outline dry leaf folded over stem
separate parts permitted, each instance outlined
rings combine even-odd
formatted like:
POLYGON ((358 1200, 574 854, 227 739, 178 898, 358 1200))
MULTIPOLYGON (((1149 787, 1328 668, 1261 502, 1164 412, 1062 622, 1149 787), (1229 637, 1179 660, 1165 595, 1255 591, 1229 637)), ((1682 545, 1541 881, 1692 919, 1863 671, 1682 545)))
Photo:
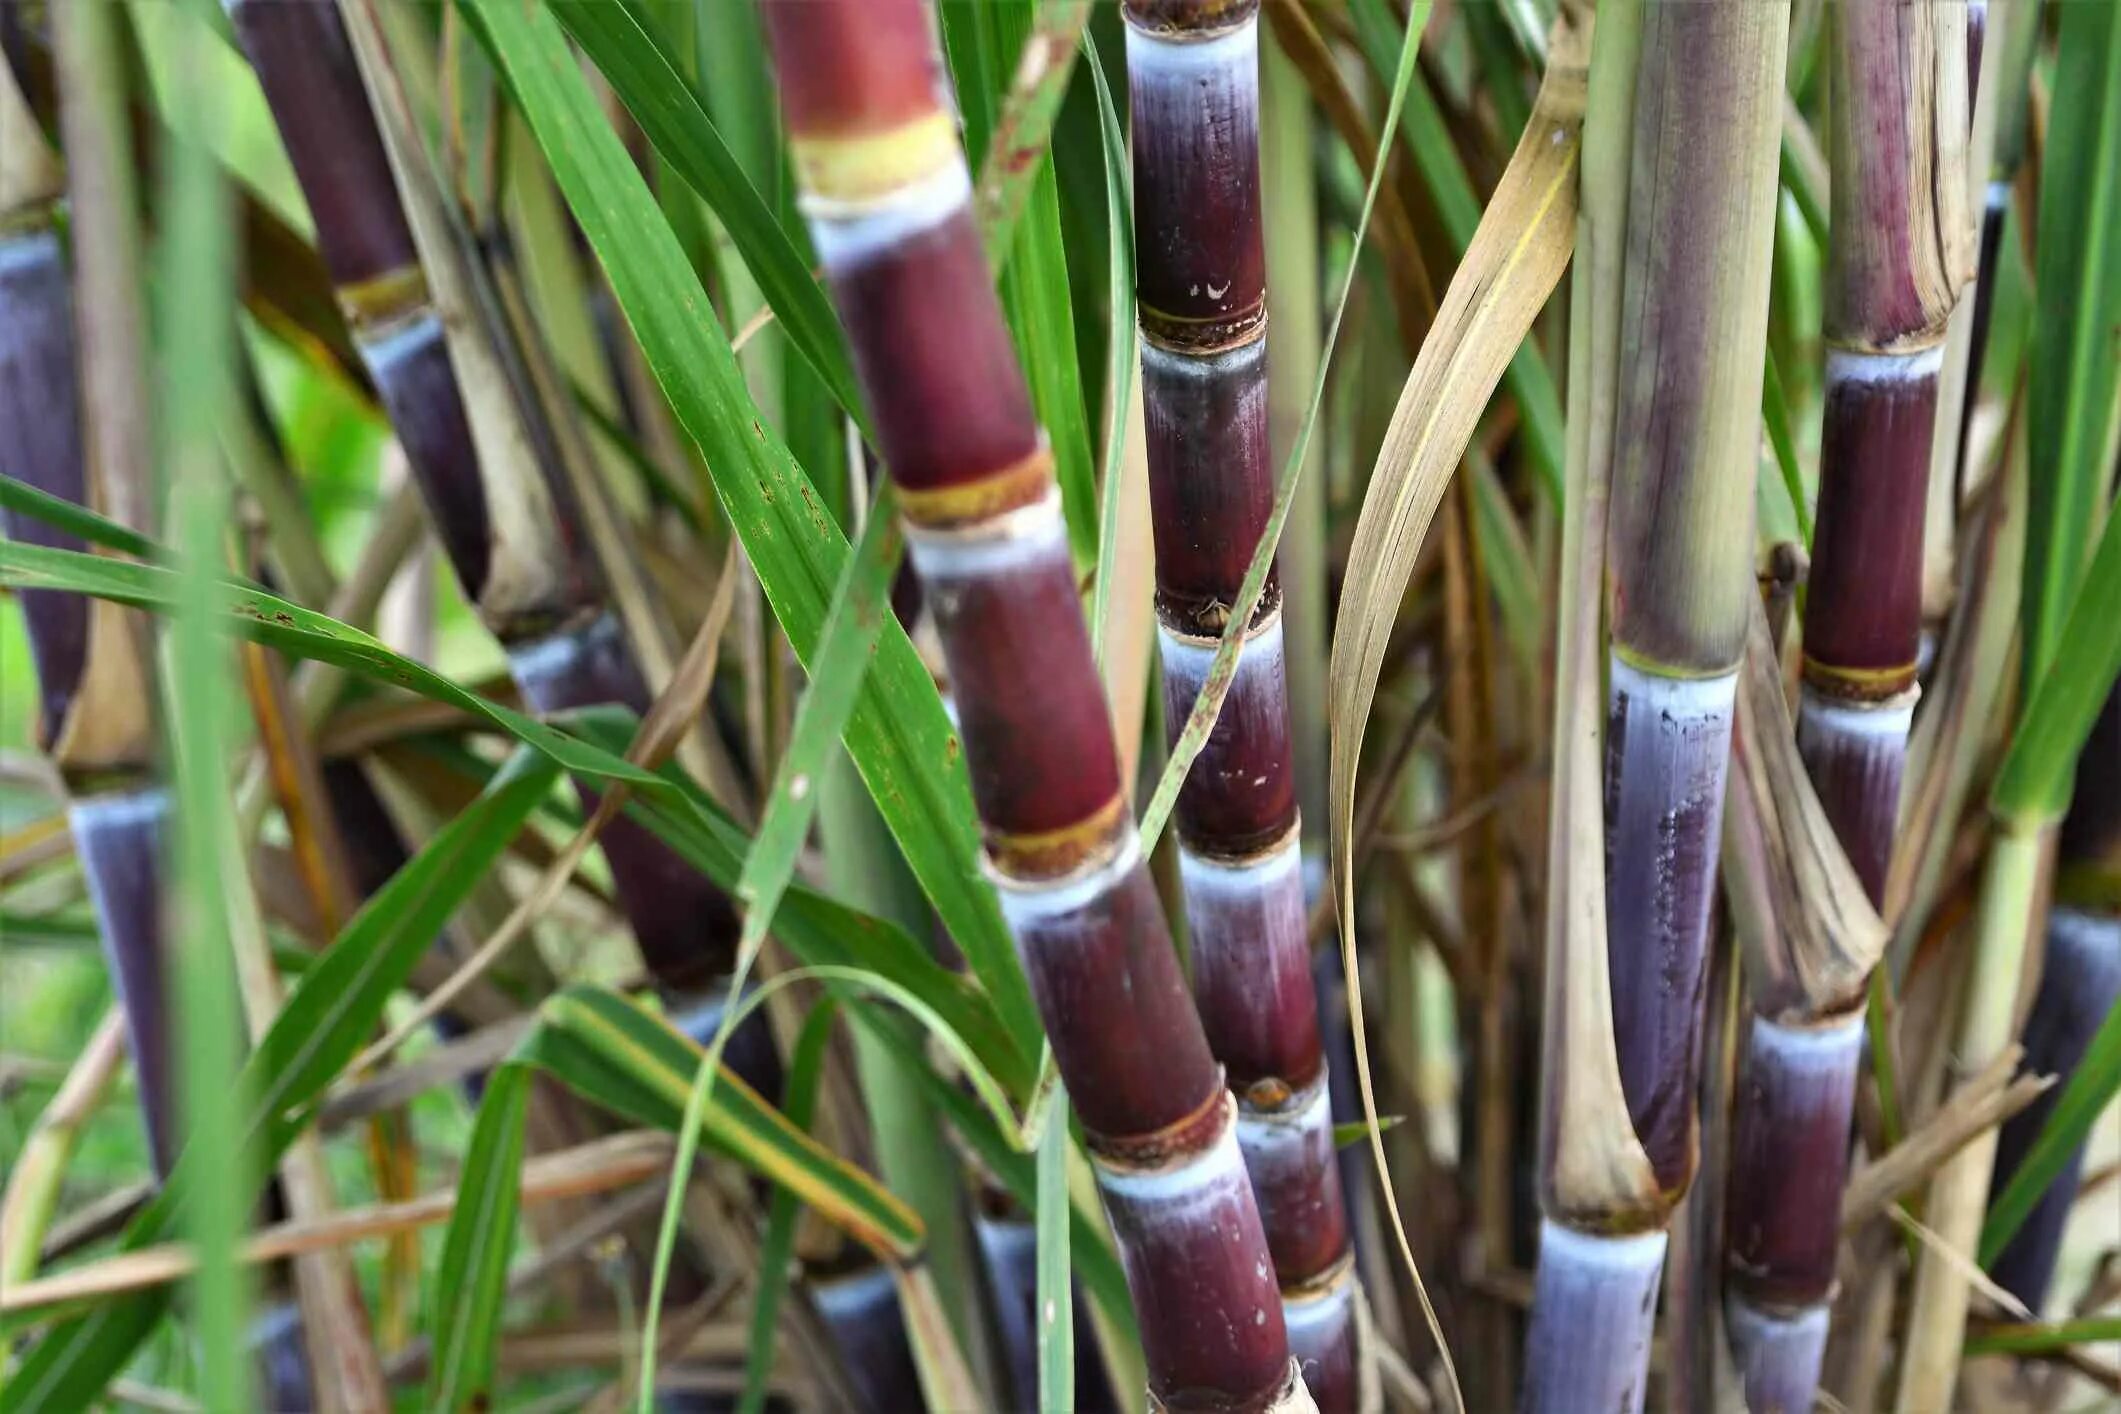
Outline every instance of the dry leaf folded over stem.
POLYGON ((1415 1266, 1383 1150, 1364 1034, 1353 901, 1355 785, 1364 734, 1401 598, 1444 490, 1463 455, 1483 408, 1569 262, 1576 233, 1577 175, 1591 29, 1589 13, 1566 6, 1551 37, 1549 63, 1533 115, 1440 307, 1399 399, 1380 451, 1349 555, 1350 573, 1335 627, 1331 668, 1331 760, 1329 805, 1333 891, 1339 910, 1358 1073, 1372 1144, 1403 1259, 1411 1272, 1415 1266))

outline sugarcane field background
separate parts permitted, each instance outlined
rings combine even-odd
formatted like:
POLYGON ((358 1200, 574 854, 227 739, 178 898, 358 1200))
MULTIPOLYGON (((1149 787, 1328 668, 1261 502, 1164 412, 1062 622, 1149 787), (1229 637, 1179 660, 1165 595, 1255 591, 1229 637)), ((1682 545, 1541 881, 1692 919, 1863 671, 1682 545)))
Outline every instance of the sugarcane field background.
POLYGON ((988 1411, 2061 1414, 2121 1407, 2121 2, 2087 0, 0 0, 0 1411, 988 1411))

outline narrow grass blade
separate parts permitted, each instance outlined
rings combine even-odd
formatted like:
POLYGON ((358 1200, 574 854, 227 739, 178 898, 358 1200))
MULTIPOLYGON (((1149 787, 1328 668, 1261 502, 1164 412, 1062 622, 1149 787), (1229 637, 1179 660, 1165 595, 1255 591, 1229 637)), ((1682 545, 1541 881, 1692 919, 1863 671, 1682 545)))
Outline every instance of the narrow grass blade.
MULTIPOLYGON (((771 930, 798 960, 810 966, 858 966, 908 993, 942 1020, 1010 1095, 1027 1094, 1032 1084, 1032 1062, 1016 1050, 991 1001, 971 979, 942 967, 922 943, 893 923, 849 907, 797 883, 784 892, 771 930)), ((668 766, 661 775, 667 791, 636 794, 629 811, 691 865, 734 892, 750 851, 749 839, 692 782, 668 766)), ((615 709, 599 709, 570 718, 592 743, 625 743, 631 732, 630 715, 615 709)))
POLYGON ((1036 1163, 1037 1204, 1035 1209, 1036 1239, 1037 1342, 1040 1414, 1069 1414, 1075 1407, 1074 1375, 1075 1363, 1067 1178, 1068 1152, 1072 1143, 1064 1091, 1039 1141, 1036 1163))
MULTIPOLYGON (((794 1238, 800 1205, 792 1191, 781 1187, 773 1195, 760 1251, 757 1285, 753 1293, 744 1383, 737 1414, 759 1414, 764 1409, 778 1328, 779 1311, 787 1289, 790 1266, 794 1260, 794 1238)), ((828 997, 811 1009, 791 1056, 782 1107, 791 1124, 806 1130, 812 1126, 823 1063, 838 1005, 828 997)))
POLYGON ((0 508, 23 514, 93 544, 159 563, 172 558, 166 549, 151 539, 62 497, 54 496, 9 475, 0 474, 0 508))
MULTIPOLYGON (((605 988, 576 985, 554 996, 541 1007, 539 1025, 518 1045, 516 1060, 540 1067, 570 1089, 641 1124, 678 1132, 683 1124, 703 1049, 639 1003, 605 988)), ((918 1217, 869 1175, 817 1143, 733 1074, 717 1074, 711 1095, 698 1112, 691 1134, 774 1182, 790 1188, 817 1213, 887 1261, 908 1259, 920 1251, 924 1237, 918 1217)))
POLYGON ((2024 579, 2022 680, 2028 688, 2057 656, 2064 624, 2111 481, 2121 356, 2115 332, 2121 325, 2121 11, 2110 5, 2063 6, 2054 79, 2053 125, 2042 151, 2033 330, 2026 404, 2031 500, 2024 579))
POLYGON ((1047 150, 1091 12, 1090 0, 1041 0, 1031 32, 1024 42, 1015 75, 980 166, 982 176, 975 213, 992 268, 1001 269, 1007 264, 1018 222, 1032 196, 1033 185, 1048 168, 1047 150))
POLYGON ((2036 1355, 2065 1351, 2072 1347, 2121 1340, 2121 1316, 2093 1316, 2051 1324, 1994 1326, 1969 1338, 1964 1348, 1968 1357, 1999 1354, 2018 1355, 2036 1355))
MULTIPOLYGON (((414 660, 398 654, 367 633, 263 591, 222 579, 215 584, 215 609, 224 630, 297 657, 333 664, 374 682, 401 687, 474 714, 576 773, 652 786, 654 776, 607 753, 590 748, 530 718, 469 691, 414 660)), ((164 613, 175 611, 183 601, 182 575, 177 571, 0 539, 0 587, 62 589, 164 613)))
POLYGON ((1106 425, 1099 477, 1099 529, 1091 622, 1096 636, 1096 660, 1109 681, 1104 635, 1110 620, 1111 567, 1119 537, 1128 411, 1132 393, 1135 348, 1128 334, 1135 322, 1132 219, 1127 141, 1094 41, 1085 33, 1099 114, 1107 215, 1108 263, 1108 302, 1111 336, 1108 340, 1105 401, 1106 425))
POLYGON ((653 1388, 662 1300, 681 1212, 683 1177, 689 1170, 696 1112, 703 1108, 729 1038, 748 1007, 738 1001, 787 888, 816 812, 825 772, 862 686, 888 606, 889 590, 904 548, 889 482, 881 484, 855 552, 847 562, 827 616, 815 660, 817 669, 802 699, 755 837, 734 890, 743 918, 730 994, 732 999, 695 1073, 650 1278, 650 1304, 644 1320, 642 1391, 644 1414, 653 1388))
POLYGON ((2065 810, 2077 761, 2121 665, 2121 514, 2109 514, 2094 557, 2074 597, 2055 643, 2053 659, 2034 687, 2030 703, 2014 731, 1992 793, 1991 809, 2004 820, 2053 820, 2065 810))
MULTIPOLYGON (((189 1291, 201 1354, 199 1390, 208 1407, 240 1408, 252 1399, 245 1335, 251 1295, 236 1253, 246 1227, 248 1202, 263 1173, 252 1137, 239 1128, 246 1101, 237 1081, 244 1027, 236 991, 232 894, 250 887, 239 871, 243 856, 227 784, 242 707, 230 688, 238 679, 228 639, 217 620, 215 566, 224 557, 231 500, 219 449, 219 425, 234 392, 227 375, 234 356, 233 233, 219 171, 206 149, 179 137, 162 148, 162 228, 156 264, 160 340, 155 421, 176 539, 188 562, 167 647, 165 686, 173 765, 178 863, 169 970, 177 995, 160 1003, 177 1008, 181 1132, 188 1148, 219 1160, 219 1180, 190 1188, 182 1219, 200 1262, 189 1291)), ((214 113, 217 101, 194 73, 185 86, 196 111, 214 113)), ((185 52, 203 58, 202 35, 191 35, 185 52)), ((153 506, 141 506, 134 524, 152 525, 153 506)), ((75 238, 87 270, 85 233, 77 224, 75 238)), ((118 217, 130 232, 133 212, 121 206, 118 217)), ((105 467, 126 480, 122 460, 105 467)), ((122 455, 122 440, 102 448, 122 455)), ((97 214, 77 207, 83 222, 97 214)))
POLYGON ((447 1232, 433 1292, 432 1360, 424 1407, 438 1411, 490 1408, 494 1403, 491 1385, 494 1352, 499 1332, 509 1259, 515 1243, 520 1194, 519 1173, 523 1162, 532 1074, 526 1067, 510 1064, 489 1074, 458 1179, 457 1200, 447 1232))
POLYGON ((1784 487, 1800 530, 1804 546, 1808 551, 1812 543, 1814 518, 1806 494, 1802 472, 1798 462, 1789 407, 1776 356, 1771 348, 1767 353, 1764 369, 1762 406, 1763 422, 1784 487))

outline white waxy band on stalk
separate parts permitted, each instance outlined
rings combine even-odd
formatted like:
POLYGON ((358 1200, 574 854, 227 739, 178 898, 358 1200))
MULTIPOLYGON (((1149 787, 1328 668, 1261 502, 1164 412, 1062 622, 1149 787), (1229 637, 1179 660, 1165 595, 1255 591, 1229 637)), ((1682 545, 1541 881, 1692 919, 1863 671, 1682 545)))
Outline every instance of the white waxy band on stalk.
POLYGON ((1066 533, 1058 490, 1051 487, 1040 500, 968 527, 939 530, 904 522, 907 548, 923 581, 976 578, 1022 567, 1025 562, 1048 553, 1066 553, 1066 533))
POLYGON ((1257 1111, 1239 1102, 1237 1128, 1239 1145, 1247 1161, 1261 1176, 1304 1161, 1306 1154, 1322 1146, 1331 1153, 1330 1095, 1327 1077, 1323 1070, 1295 1103, 1273 1111, 1257 1111))
POLYGON ((1323 1327, 1338 1327, 1346 1321, 1352 1307, 1357 1285, 1350 1270, 1336 1274, 1336 1279, 1322 1289, 1283 1296, 1284 1323, 1292 1340, 1311 1330, 1323 1327))
POLYGON ((892 1272, 885 1263, 877 1263, 846 1273, 806 1283, 813 1301, 829 1315, 849 1318, 873 1306, 894 1283, 892 1272))
POLYGON ((1230 1192, 1248 1188, 1249 1181, 1236 1138, 1235 1125, 1225 1122, 1213 1142, 1200 1152, 1174 1164, 1152 1168, 1117 1166, 1093 1151, 1092 1160, 1098 1184, 1108 1194, 1136 1204, 1183 1205, 1223 1201, 1230 1192))
POLYGON ((1027 881, 1001 873, 988 864, 984 870, 997 886, 997 896, 1004 919, 1014 935, 1022 936, 1023 930, 1077 913, 1117 887, 1140 860, 1140 838, 1130 822, 1114 850, 1082 869, 1054 880, 1027 881))
POLYGON ((1264 361, 1267 341, 1262 337, 1249 338, 1246 342, 1212 352, 1200 353, 1168 349, 1156 343, 1146 335, 1138 332, 1137 340, 1145 373, 1208 383, 1246 371, 1264 361))
POLYGON ((1841 1076, 1852 1075, 1851 1064, 1863 1041, 1865 1014, 1860 1010, 1827 1024, 1812 1026, 1789 1026, 1764 1017, 1753 1018, 1749 1046, 1755 1054, 1773 1054, 1784 1071, 1793 1075, 1841 1076))
POLYGON ((966 207, 971 199, 971 181, 962 159, 947 162, 928 175, 884 195, 860 203, 805 193, 798 204, 808 222, 817 254, 828 271, 851 269, 890 251, 912 237, 939 226, 966 207))
POLYGON ((1256 900, 1263 891, 1294 875, 1300 877, 1303 863, 1300 828, 1292 828, 1281 840, 1252 857, 1235 862, 1196 854, 1181 838, 1178 846, 1183 893, 1189 898, 1256 900))
POLYGON ((1766 1343, 1781 1343, 1793 1340, 1823 1340, 1827 1331, 1830 1308, 1825 1305, 1810 1306, 1789 1312, 1770 1311, 1755 1306, 1743 1297, 1734 1294, 1726 1303, 1725 1315, 1730 1327, 1733 1343, 1742 1351, 1766 1343))
POLYGON ((1141 29, 1130 20, 1126 27, 1127 61, 1130 74, 1138 84, 1145 78, 1175 87, 1199 82, 1202 74, 1218 70, 1238 70, 1256 76, 1258 44, 1256 12, 1227 30, 1200 37, 1141 29))
POLYGON ((618 638, 619 628, 613 617, 605 612, 583 627, 563 630, 512 648, 507 655, 512 675, 527 693, 546 680, 566 672, 581 660, 584 654, 618 638))
POLYGON ((1666 1232, 1656 1231, 1608 1236, 1582 1232, 1549 1219, 1542 1221, 1539 1260, 1544 1268, 1552 1258, 1576 1271, 1606 1271, 1617 1275, 1646 1272, 1661 1269, 1668 1241, 1666 1232))
POLYGON ((439 317, 430 306, 422 306, 408 316, 356 334, 356 345, 371 372, 380 373, 425 345, 439 333, 439 317))
POLYGON ((1705 677, 1662 676, 1634 665, 1617 653, 1609 654, 1609 700, 1624 697, 1629 703, 1647 706, 1678 719, 1729 718, 1734 711, 1738 678, 1737 672, 1705 677))
POLYGON ((160 786, 147 789, 100 795, 74 801, 69 807, 70 824, 77 833, 92 833, 99 830, 128 829, 159 820, 168 812, 168 792, 160 786))
MULTIPOLYGON (((1158 633, 1161 661, 1168 681, 1189 698, 1198 694, 1208 677, 1221 641, 1180 634, 1159 621, 1158 633)), ((1278 607, 1263 620, 1255 624, 1245 636, 1239 648, 1238 673, 1247 675, 1271 668, 1278 678, 1282 670, 1283 644, 1282 617, 1278 607)))
POLYGON ((1885 353, 1838 349, 1828 350, 1825 367, 1825 383, 1830 388, 1837 384, 1887 384, 1919 381, 1937 373, 1942 365, 1944 342, 1939 342, 1922 349, 1904 353, 1885 353))
POLYGON ((1806 683, 1800 690, 1799 738, 1803 742, 1809 728, 1814 732, 1827 729, 1838 738, 1867 737, 1898 743, 1905 740, 1910 731, 1918 693, 1912 689, 1885 701, 1876 703, 1854 703, 1827 696, 1806 683))

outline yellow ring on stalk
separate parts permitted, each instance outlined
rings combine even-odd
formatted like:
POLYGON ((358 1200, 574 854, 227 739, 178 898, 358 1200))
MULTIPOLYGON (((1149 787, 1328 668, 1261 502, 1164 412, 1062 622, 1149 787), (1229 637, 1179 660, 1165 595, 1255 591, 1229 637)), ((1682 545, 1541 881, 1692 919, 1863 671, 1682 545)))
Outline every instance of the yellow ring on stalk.
POLYGON ((337 295, 350 324, 357 331, 395 319, 427 303, 429 292, 424 272, 416 261, 376 276, 339 287, 337 295))
POLYGON ((898 488, 897 497, 901 513, 916 526, 931 529, 950 529, 972 525, 1040 501, 1053 481, 1053 459, 1049 448, 1043 444, 1026 457, 971 481, 927 489, 898 488))
POLYGON ((1198 357, 1224 353, 1264 338, 1268 316, 1264 293, 1259 299, 1239 311, 1215 316, 1184 316, 1171 314, 1142 302, 1136 307, 1140 332, 1150 343, 1167 352, 1198 357))
POLYGON ((1847 668, 1830 665, 1806 655, 1802 664, 1803 680, 1824 695, 1846 702, 1882 703, 1906 690, 1917 678, 1917 664, 1880 668, 1847 668))
POLYGON ((947 113, 937 110, 891 129, 853 135, 794 136, 790 145, 801 189, 814 196, 840 202, 864 202, 886 197, 960 159, 955 126, 947 113))
POLYGON ((995 867, 1007 877, 1022 879, 1052 879, 1067 874, 1098 853, 1100 847, 1117 837, 1128 820, 1125 794, 1122 790, 1084 819, 1053 830, 1031 833, 1013 833, 990 829, 984 831, 987 851, 995 867))

